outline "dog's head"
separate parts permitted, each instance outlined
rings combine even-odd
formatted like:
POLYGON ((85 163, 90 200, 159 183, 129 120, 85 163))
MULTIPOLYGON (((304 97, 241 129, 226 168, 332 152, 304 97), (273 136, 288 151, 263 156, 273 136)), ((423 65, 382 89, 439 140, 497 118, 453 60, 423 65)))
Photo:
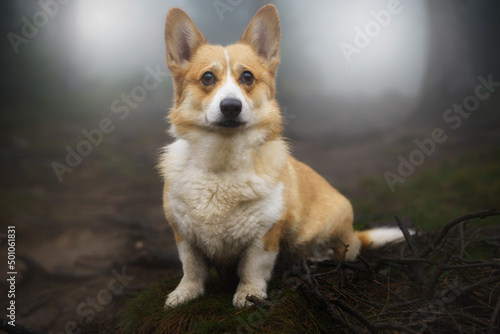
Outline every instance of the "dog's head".
POLYGON ((279 17, 275 6, 268 5, 261 8, 250 22, 238 43, 226 47, 209 44, 185 12, 177 8, 170 9, 166 17, 165 35, 167 58, 167 64, 174 78, 174 105, 169 114, 173 136, 182 138, 210 131, 226 136, 232 136, 248 133, 256 134, 263 139, 272 139, 281 133, 281 115, 275 99, 275 78, 280 59, 279 45, 281 34, 279 17))

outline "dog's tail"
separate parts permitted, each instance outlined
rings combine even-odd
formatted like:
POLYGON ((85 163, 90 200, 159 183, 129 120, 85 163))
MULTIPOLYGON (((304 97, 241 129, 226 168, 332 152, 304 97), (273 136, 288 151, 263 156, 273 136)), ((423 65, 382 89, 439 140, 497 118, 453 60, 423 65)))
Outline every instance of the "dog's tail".
MULTIPOLYGON (((401 230, 397 227, 382 227, 373 229, 358 231, 355 232, 359 239, 361 243, 361 248, 363 249, 371 247, 376 248, 381 247, 385 245, 390 243, 394 243, 404 241, 404 236, 401 230)), ((415 232, 413 230, 408 230, 412 236, 415 232)))

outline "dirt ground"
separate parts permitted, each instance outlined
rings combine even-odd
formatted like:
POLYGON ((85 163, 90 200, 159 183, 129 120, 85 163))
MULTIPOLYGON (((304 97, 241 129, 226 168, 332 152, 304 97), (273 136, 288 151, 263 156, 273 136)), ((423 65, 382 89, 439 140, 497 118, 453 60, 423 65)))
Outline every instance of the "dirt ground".
MULTIPOLYGON (((21 126, 2 133, 0 156, 2 175, 1 192, 2 216, 0 254, 6 259, 7 249, 5 242, 8 225, 16 226, 16 324, 53 333, 92 333, 98 331, 117 332, 123 303, 137 291, 144 289, 162 279, 178 276, 181 272, 174 240, 161 208, 161 180, 154 168, 159 148, 170 140, 165 133, 166 125, 155 113, 148 117, 138 117, 123 124, 113 133, 105 136, 103 142, 70 173, 65 173, 63 182, 59 182, 51 167, 53 160, 64 161, 66 144, 77 145, 79 138, 73 136, 83 128, 81 124, 41 124, 21 126)), ((355 141, 344 141, 296 139, 291 141, 295 156, 312 166, 329 181, 340 188, 356 195, 357 180, 368 177, 382 177, 383 170, 396 167, 398 154, 394 149, 403 137, 426 136, 429 129, 405 128, 355 141)), ((455 152, 454 147, 471 152, 481 146, 485 139, 500 141, 495 131, 488 134, 471 132, 468 138, 451 138, 430 161, 429 165, 455 152)), ((7 295, 6 270, 1 270, 0 275, 2 297, 7 295)), ((0 307, 5 310, 7 306, 7 298, 1 297, 0 307)))

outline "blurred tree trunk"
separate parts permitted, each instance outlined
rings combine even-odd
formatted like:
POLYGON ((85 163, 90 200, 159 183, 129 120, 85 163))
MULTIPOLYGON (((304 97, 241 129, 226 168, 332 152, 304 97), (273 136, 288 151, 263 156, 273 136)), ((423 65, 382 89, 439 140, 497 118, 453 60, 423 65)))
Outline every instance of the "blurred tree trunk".
POLYGON ((423 85, 421 102, 409 120, 412 124, 416 123, 441 122, 444 112, 456 103, 461 104, 465 97, 474 93, 474 89, 478 84, 477 77, 482 76, 486 78, 490 73, 500 81, 500 77, 498 61, 500 58, 498 34, 500 30, 500 2, 493 0, 442 0, 438 1, 428 0, 430 42, 427 75, 423 85))
POLYGON ((415 112, 410 119, 411 123, 425 123, 430 122, 434 123, 442 118, 443 112, 454 104, 460 96, 467 92, 467 88, 474 83, 474 75, 470 59, 470 31, 467 23, 463 0, 443 0, 437 1, 427 0, 429 23, 429 54, 426 78, 423 83, 421 101, 415 112))

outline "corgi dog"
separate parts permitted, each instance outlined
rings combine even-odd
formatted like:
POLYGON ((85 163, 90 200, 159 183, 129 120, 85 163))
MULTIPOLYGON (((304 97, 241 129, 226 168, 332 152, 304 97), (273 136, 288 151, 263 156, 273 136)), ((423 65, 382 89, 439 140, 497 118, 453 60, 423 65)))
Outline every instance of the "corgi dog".
POLYGON ((209 44, 186 13, 178 8, 169 9, 166 19, 165 33, 167 65, 173 76, 174 90, 174 104, 169 113, 170 133, 176 140, 164 149, 158 166, 164 179, 163 205, 166 217, 173 230, 183 270, 183 277, 176 289, 167 296, 165 307, 174 307, 203 294, 211 265, 222 266, 236 265, 239 282, 233 298, 233 306, 240 308, 253 305, 246 296, 266 298, 267 282, 270 278, 279 249, 283 245, 304 257, 325 257, 352 260, 356 258, 362 246, 377 246, 401 238, 402 234, 398 229, 382 229, 357 232, 353 230, 353 210, 349 201, 311 168, 290 156, 288 145, 281 135, 283 120, 275 97, 276 91, 275 79, 280 59, 281 28, 277 8, 273 5, 266 5, 259 10, 249 24, 238 43, 226 47, 209 44), (344 254, 346 244, 349 250, 344 254))

